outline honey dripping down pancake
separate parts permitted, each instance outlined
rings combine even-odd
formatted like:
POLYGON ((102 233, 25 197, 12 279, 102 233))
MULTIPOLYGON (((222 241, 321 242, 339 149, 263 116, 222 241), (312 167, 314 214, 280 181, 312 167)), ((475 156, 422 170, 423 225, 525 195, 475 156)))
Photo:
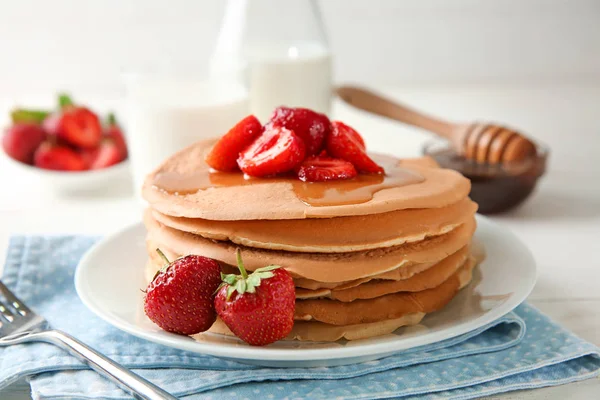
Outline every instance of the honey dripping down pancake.
MULTIPOLYGON (((397 246, 349 253, 297 253, 241 247, 246 268, 251 271, 269 265, 281 265, 295 277, 306 278, 321 282, 344 282, 367 277, 394 270, 407 265, 436 262, 457 251, 469 243, 476 226, 474 217, 445 234, 420 241, 397 246)), ((166 247, 179 254, 196 254, 211 258, 228 265, 236 265, 235 251, 238 246, 230 242, 216 242, 191 234, 169 228, 157 222, 147 211, 144 216, 144 222, 148 231, 148 237, 155 242, 166 247)))
POLYGON ((153 217, 159 222, 174 229, 195 234, 212 240, 227 241, 249 247, 300 252, 351 252, 399 245, 446 233, 463 223, 474 215, 478 206, 467 197, 458 202, 444 207, 433 209, 418 209, 400 210, 377 214, 343 217, 291 220, 257 220, 219 221, 174 217, 152 211, 153 217))
POLYGON ((352 180, 342 181, 305 183, 290 177, 246 179, 241 173, 212 172, 204 162, 204 155, 215 141, 201 141, 183 150, 171 157, 147 177, 143 189, 143 195, 153 209, 165 215, 213 220, 270 220, 320 218, 375 214, 411 208, 438 208, 454 204, 468 196, 470 181, 454 171, 431 167, 431 162, 424 162, 422 167, 415 161, 404 164, 394 157, 374 155, 375 160, 386 168, 386 175, 360 175, 352 180))

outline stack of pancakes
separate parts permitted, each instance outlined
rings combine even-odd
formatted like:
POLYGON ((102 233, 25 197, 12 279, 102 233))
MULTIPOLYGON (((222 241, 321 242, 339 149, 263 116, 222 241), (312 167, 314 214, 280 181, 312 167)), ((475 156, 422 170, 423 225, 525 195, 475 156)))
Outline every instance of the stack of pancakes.
MULTIPOLYGON (((293 275, 296 288, 295 326, 289 338, 316 341, 352 340, 390 333, 402 326, 418 324, 425 315, 443 308, 470 280, 475 261, 471 253, 471 240, 475 230, 476 204, 468 198, 470 182, 457 172, 439 168, 429 159, 394 160, 395 169, 385 168, 388 173, 409 173, 420 178, 404 182, 391 179, 395 184, 380 184, 366 200, 342 201, 345 193, 339 194, 340 182, 301 184, 306 185, 321 185, 321 193, 337 192, 334 203, 309 204, 298 196, 298 183, 294 178, 258 179, 241 184, 238 179, 217 179, 204 162, 204 156, 213 142, 205 140, 176 154, 165 162, 146 179, 142 193, 149 204, 144 219, 147 228, 148 280, 163 264, 154 249, 159 248, 171 258, 189 254, 203 255, 219 261, 226 273, 235 272, 235 249, 240 246, 246 268, 251 271, 269 265, 280 265, 293 275)), ((218 320, 210 331, 231 334, 218 320)))

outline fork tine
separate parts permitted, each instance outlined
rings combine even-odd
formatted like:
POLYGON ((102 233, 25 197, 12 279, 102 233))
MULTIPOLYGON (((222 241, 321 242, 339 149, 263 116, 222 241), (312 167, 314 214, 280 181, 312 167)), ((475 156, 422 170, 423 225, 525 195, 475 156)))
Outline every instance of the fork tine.
POLYGON ((33 312, 21 301, 0 281, 0 291, 9 303, 14 309, 18 313, 22 316, 25 316, 33 312))
POLYGON ((3 319, 10 323, 14 322, 14 315, 0 300, 0 319, 3 319))

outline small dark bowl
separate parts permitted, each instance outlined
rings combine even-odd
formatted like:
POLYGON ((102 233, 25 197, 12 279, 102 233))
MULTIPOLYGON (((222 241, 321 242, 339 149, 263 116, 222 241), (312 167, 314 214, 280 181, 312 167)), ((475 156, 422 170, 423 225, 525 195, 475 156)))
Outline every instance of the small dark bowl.
POLYGON ((510 210, 523 202, 533 192, 538 180, 545 172, 549 152, 545 147, 538 145, 536 156, 522 161, 508 164, 484 164, 469 160, 457 154, 451 147, 448 142, 441 142, 437 141, 425 144, 423 151, 424 155, 432 157, 441 167, 456 170, 469 179, 472 185, 470 195, 471 199, 479 205, 478 212, 484 214, 494 214, 510 210))

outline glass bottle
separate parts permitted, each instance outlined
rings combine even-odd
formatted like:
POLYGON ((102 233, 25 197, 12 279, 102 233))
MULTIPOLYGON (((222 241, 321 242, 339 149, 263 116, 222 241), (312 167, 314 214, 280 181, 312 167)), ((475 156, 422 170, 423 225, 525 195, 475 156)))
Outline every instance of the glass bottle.
POLYGON ((236 75, 248 87, 251 112, 265 123, 274 109, 279 106, 306 107, 326 114, 330 113, 332 89, 332 66, 331 53, 327 42, 320 11, 315 0, 228 0, 216 48, 211 61, 213 75, 236 75))

